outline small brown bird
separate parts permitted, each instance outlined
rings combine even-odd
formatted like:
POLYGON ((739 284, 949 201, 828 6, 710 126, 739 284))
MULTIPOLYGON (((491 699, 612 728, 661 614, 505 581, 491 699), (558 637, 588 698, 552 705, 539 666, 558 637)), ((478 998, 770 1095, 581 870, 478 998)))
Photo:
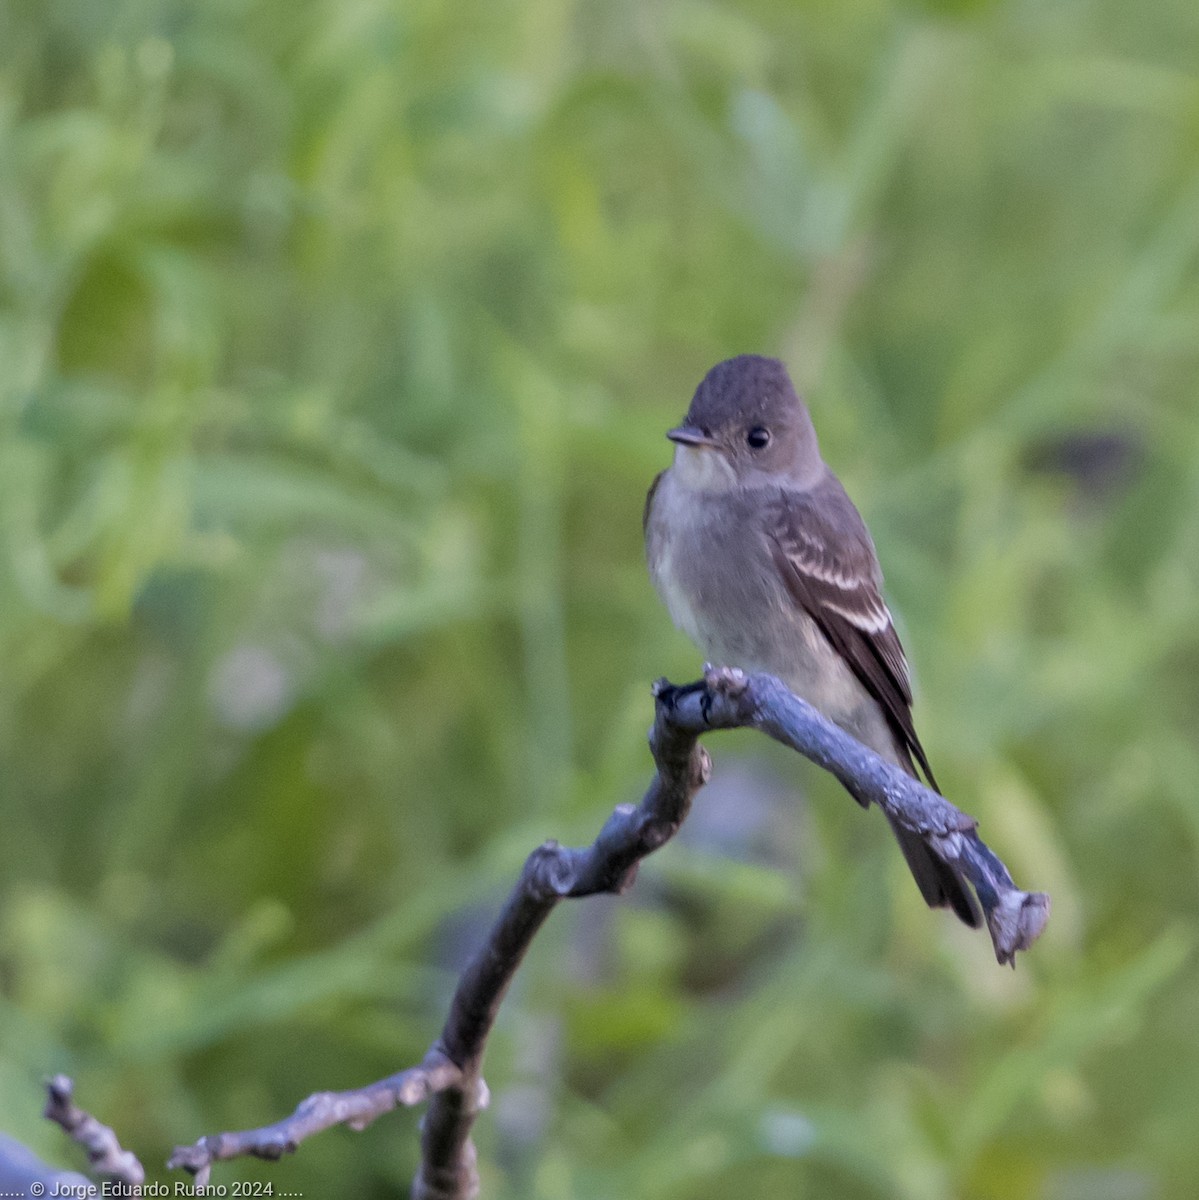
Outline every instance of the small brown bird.
MULTIPOLYGON (((656 477, 647 497, 644 521, 649 572, 674 621, 712 662, 771 674, 876 753, 916 777, 917 763, 932 787, 937 786, 914 727, 908 664, 881 591, 882 576, 869 530, 836 476, 822 459, 810 415, 781 361, 747 354, 717 364, 700 383, 682 425, 667 435, 676 445, 673 465, 656 477)), ((971 928, 980 924, 979 909, 966 883, 913 833, 891 822, 902 851, 928 905, 949 907, 971 928)))

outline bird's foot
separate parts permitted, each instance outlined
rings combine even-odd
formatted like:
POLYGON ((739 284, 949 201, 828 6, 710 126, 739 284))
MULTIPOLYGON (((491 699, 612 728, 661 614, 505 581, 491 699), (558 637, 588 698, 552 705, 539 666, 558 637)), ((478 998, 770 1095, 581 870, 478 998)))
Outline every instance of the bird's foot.
POLYGON ((693 694, 706 692, 707 687, 706 682, 701 680, 694 683, 683 685, 673 685, 663 677, 654 683, 652 693, 656 700, 667 707, 673 709, 681 700, 693 694))
POLYGON ((738 668, 721 666, 705 663, 703 669, 703 678, 693 683, 678 686, 670 684, 666 679, 659 679, 653 686, 653 695, 658 702, 670 708, 676 707, 684 698, 698 694, 700 698, 701 714, 705 723, 709 724, 714 703, 718 696, 733 699, 739 698, 748 688, 749 678, 745 672, 738 668))
POLYGON ((743 694, 749 686, 749 675, 738 667, 716 666, 710 663, 704 663, 704 685, 709 691, 716 692, 734 698, 743 694))
POLYGON ((701 705, 705 722, 710 724, 710 716, 715 697, 719 695, 731 699, 739 698, 748 688, 748 677, 745 672, 736 667, 716 666, 710 663, 704 663, 703 683, 704 693, 701 705))

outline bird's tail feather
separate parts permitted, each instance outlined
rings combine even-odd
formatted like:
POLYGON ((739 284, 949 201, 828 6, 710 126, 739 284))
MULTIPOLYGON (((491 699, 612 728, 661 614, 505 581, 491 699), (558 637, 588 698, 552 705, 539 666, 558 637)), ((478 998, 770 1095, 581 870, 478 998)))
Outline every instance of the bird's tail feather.
POLYGON ((905 828, 888 816, 902 852, 926 902, 931 907, 950 907, 967 926, 976 928, 982 923, 978 905, 968 885, 954 868, 936 855, 917 833, 905 828))

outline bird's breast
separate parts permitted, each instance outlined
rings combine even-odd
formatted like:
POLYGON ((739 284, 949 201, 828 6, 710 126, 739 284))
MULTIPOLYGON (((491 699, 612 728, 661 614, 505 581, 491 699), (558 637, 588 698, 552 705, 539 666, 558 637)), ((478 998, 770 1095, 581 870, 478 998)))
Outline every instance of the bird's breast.
POLYGON ((662 539, 657 556, 651 560, 651 572, 654 582, 675 626, 685 633, 697 645, 707 653, 709 637, 700 610, 702 596, 695 595, 684 580, 679 570, 677 539, 668 535, 662 539))
POLYGON ((814 619, 794 601, 778 571, 763 526, 763 515, 752 495, 698 492, 680 485, 672 469, 661 478, 647 522, 647 555, 652 579, 676 626, 686 634, 710 661, 751 671, 765 671, 780 677, 790 688, 834 720, 843 719, 860 707, 864 694, 855 676, 829 643, 814 619))
POLYGON ((761 657, 780 620, 789 621, 790 604, 774 570, 759 515, 751 501, 735 493, 698 491, 677 473, 677 465, 664 475, 654 500, 647 528, 647 550, 652 578, 674 622, 711 659, 732 665, 768 669, 761 657))

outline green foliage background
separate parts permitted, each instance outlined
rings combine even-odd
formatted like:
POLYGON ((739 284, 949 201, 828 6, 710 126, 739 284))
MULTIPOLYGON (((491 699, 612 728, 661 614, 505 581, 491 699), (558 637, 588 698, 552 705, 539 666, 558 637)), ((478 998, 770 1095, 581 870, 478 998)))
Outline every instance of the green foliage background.
MULTIPOLYGON (((641 563, 640 504, 675 422, 707 366, 736 351, 780 353, 808 393, 825 449, 873 526, 918 679, 918 721, 942 783, 1026 885, 1053 893, 1050 930, 1014 975, 994 966, 986 940, 923 908, 877 813, 865 816, 830 782, 750 737, 711 738, 718 776, 695 833, 647 864, 633 897, 560 911, 540 938, 506 1006, 487 1067, 496 1102, 478 1130, 488 1197, 696 1199, 727 1196, 1019 1200, 1191 1198, 1199 1191, 1199 397, 1199 10, 1191 0, 748 1, 370 0, 6 0, 0 27, 0 1126, 62 1161, 70 1149, 38 1120, 40 1078, 59 1069, 153 1166, 178 1142, 279 1117, 311 1090, 358 1085, 414 1061, 437 1032, 455 972, 529 848, 548 835, 582 842, 648 779, 649 681, 694 677, 699 661, 654 599, 641 563)), ((404 1195, 416 1158, 416 1116, 399 1113, 360 1135, 332 1131, 284 1164, 227 1166, 217 1179, 264 1177, 307 1195, 404 1195)))

